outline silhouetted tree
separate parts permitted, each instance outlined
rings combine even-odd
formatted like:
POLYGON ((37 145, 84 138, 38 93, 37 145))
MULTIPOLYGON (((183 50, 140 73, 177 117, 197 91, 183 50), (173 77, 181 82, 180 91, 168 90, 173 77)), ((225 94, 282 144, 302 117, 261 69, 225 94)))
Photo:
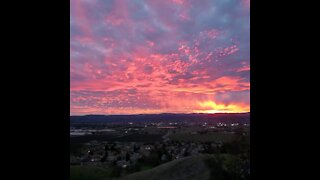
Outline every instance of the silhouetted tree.
POLYGON ((128 153, 126 153, 126 161, 129 161, 130 159, 130 154, 128 153))

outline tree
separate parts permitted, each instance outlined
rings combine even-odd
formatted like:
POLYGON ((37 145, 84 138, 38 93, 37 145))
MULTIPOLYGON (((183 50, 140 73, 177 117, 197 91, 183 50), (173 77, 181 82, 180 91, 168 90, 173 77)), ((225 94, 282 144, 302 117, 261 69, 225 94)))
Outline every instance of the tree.
POLYGON ((130 155, 127 151, 126 156, 126 161, 129 161, 130 159, 130 155))
POLYGON ((105 162, 106 160, 106 156, 104 156, 101 158, 101 162, 105 162))

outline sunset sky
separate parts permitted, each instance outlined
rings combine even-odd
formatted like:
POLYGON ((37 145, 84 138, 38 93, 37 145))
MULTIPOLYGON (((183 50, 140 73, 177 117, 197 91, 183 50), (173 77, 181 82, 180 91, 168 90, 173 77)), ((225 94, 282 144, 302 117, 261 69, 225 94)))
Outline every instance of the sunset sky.
POLYGON ((70 0, 71 9, 70 22, 70 115, 99 114, 131 114, 154 113, 205 113, 228 112, 250 112, 250 0, 70 0))

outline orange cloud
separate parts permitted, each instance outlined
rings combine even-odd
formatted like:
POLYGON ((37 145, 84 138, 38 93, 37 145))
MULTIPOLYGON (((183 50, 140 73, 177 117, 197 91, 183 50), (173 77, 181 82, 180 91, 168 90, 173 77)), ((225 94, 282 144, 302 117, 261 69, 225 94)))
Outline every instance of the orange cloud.
POLYGON ((209 113, 222 112, 243 112, 250 111, 250 86, 249 77, 250 73, 249 32, 249 11, 250 0, 232 1, 225 3, 214 2, 207 0, 190 2, 185 0, 155 1, 141 1, 121 0, 112 2, 106 1, 91 1, 71 0, 70 71, 70 109, 73 114, 126 114, 149 113, 161 113, 165 112, 180 113, 205 112, 209 113))
POLYGON ((237 113, 246 112, 250 112, 250 108, 248 105, 232 104, 227 104, 229 105, 223 104, 218 104, 213 101, 203 101, 205 102, 200 102, 197 104, 201 107, 200 108, 199 110, 195 110, 194 112, 201 113, 218 113, 222 112, 227 113, 237 113))

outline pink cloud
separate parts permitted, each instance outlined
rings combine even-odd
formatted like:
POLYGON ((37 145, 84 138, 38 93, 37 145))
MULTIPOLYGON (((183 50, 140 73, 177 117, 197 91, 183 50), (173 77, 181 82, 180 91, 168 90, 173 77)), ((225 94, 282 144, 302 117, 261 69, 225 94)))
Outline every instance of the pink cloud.
MULTIPOLYGON (((235 18, 230 18, 230 22, 219 21, 215 13, 226 13, 219 11, 211 1, 194 1, 195 5, 189 1, 181 0, 159 1, 133 1, 119 0, 109 3, 102 1, 81 1, 71 0, 72 9, 71 16, 73 23, 70 49, 71 53, 70 71, 71 79, 71 86, 70 111, 75 114, 90 114, 94 113, 109 114, 121 114, 179 112, 189 113, 193 112, 250 111, 250 104, 245 99, 250 91, 250 85, 246 72, 250 70, 249 58, 246 42, 242 39, 243 33, 237 32, 245 28, 235 29, 235 18), (209 17, 204 16, 203 9, 207 11, 209 17)), ((246 13, 242 8, 240 13, 236 12, 237 20, 242 18, 246 13)), ((251 1, 240 1, 246 6, 251 1)))

